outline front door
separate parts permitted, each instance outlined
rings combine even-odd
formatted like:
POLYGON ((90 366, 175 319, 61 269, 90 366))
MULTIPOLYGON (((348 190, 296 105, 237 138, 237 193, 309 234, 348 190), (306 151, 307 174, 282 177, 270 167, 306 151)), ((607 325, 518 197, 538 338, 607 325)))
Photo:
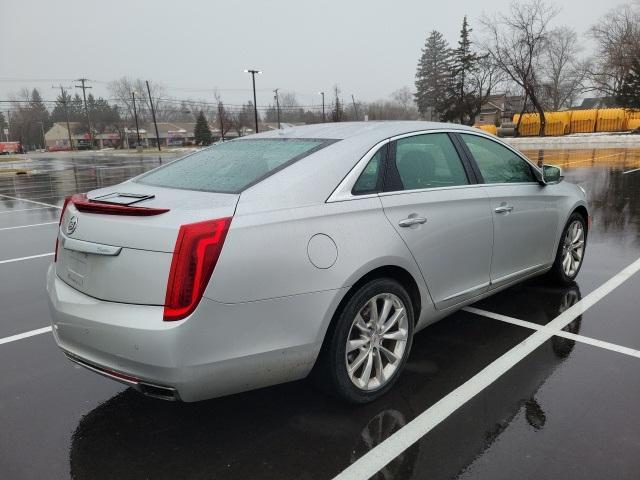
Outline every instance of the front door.
POLYGON ((510 149, 486 137, 470 134, 459 134, 473 156, 485 184, 485 189, 490 200, 494 226, 494 240, 493 259, 491 267, 491 284, 505 283, 534 271, 550 261, 557 228, 557 215, 554 196, 545 195, 545 187, 537 181, 530 164, 510 149))

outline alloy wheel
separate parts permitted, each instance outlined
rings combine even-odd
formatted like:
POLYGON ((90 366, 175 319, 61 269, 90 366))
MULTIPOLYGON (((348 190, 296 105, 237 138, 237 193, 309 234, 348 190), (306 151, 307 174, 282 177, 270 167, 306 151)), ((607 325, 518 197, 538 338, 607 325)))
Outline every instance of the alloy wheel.
POLYGON ((562 264, 563 271, 567 277, 572 278, 576 275, 582 262, 585 244, 585 233, 583 224, 579 220, 575 220, 570 225, 566 232, 563 245, 562 264))
POLYGON ((368 391, 377 389, 385 385, 394 376, 402 362, 406 350, 409 331, 408 318, 405 305, 398 296, 390 293, 382 293, 370 298, 359 311, 353 321, 347 339, 345 359, 348 376, 354 385, 359 389, 368 391))

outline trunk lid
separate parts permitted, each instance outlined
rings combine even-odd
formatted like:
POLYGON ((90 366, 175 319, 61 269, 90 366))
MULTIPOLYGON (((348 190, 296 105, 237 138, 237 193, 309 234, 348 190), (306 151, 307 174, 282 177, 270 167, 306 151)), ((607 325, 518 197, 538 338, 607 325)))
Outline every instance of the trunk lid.
POLYGON ((233 216, 239 195, 183 190, 144 185, 133 182, 126 182, 116 186, 93 191, 88 194, 89 199, 114 193, 149 195, 154 197, 131 205, 135 207, 169 209, 166 213, 148 216, 137 216, 86 212, 69 203, 60 227, 56 273, 68 285, 88 295, 102 300, 134 304, 163 305, 165 300, 166 286, 177 236, 181 225, 207 220, 233 216))

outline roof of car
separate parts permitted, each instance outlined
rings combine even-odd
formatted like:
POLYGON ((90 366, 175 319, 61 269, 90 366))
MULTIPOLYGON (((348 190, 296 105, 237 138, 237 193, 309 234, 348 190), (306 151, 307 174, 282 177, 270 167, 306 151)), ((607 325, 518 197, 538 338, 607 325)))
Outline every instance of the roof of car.
POLYGON ((470 127, 457 124, 420 121, 371 121, 367 122, 353 122, 325 123, 291 127, 257 134, 248 138, 313 138, 344 139, 358 136, 369 137, 373 140, 386 138, 416 131, 441 129, 474 130, 470 127))

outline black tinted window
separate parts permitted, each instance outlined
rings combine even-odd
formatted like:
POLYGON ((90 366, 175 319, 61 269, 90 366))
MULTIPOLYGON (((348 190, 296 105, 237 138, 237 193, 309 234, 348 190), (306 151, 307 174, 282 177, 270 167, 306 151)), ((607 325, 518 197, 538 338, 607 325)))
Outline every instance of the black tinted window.
POLYGON ((255 139, 251 140, 238 140, 219 144, 152 171, 136 180, 145 184, 173 188, 229 193, 238 192, 282 167, 334 142, 333 140, 319 139, 255 139))
POLYGON ((509 149, 492 140, 475 135, 461 134, 462 137, 472 154, 484 179, 484 183, 511 183, 532 182, 536 181, 532 171, 532 167, 524 160, 509 149))
POLYGON ((418 135, 401 139, 396 142, 396 167, 404 190, 444 187, 448 186, 465 185, 469 183, 462 163, 447 133, 433 133, 431 134, 418 135))

